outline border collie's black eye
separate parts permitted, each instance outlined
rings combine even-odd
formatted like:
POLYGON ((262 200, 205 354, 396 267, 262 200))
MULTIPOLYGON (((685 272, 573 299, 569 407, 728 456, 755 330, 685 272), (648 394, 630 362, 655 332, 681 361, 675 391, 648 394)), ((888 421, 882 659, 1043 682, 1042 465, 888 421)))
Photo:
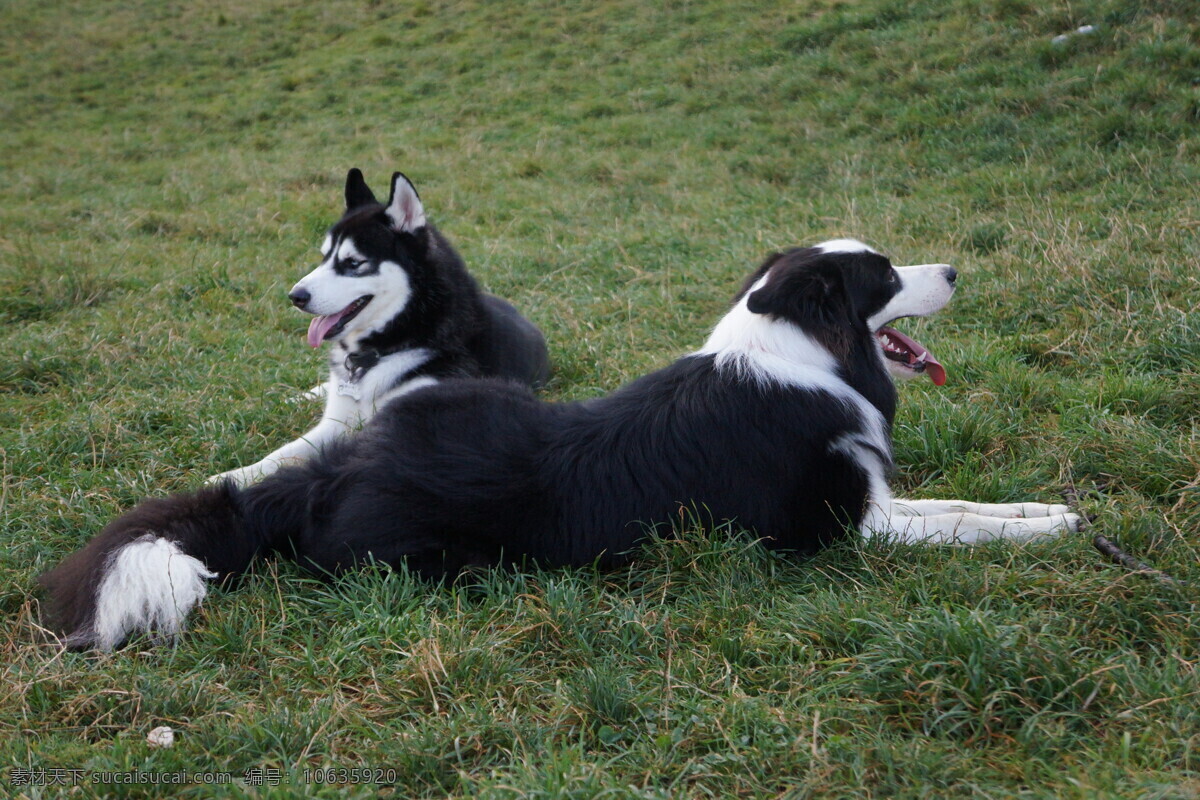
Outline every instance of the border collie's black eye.
POLYGON ((889 271, 888 278, 888 283, 893 284, 897 283, 899 279, 897 273, 893 270, 889 271))

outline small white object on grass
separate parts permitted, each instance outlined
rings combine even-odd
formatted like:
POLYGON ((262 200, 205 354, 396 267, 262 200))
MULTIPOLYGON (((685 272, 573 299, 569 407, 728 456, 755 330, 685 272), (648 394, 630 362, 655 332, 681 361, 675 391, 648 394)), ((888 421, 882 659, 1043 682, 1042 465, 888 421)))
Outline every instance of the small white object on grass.
POLYGON ((1074 31, 1056 36, 1051 40, 1052 44, 1060 45, 1066 42, 1074 36, 1089 35, 1096 32, 1096 26, 1088 24, 1079 27, 1074 31))
POLYGON ((150 731, 147 737, 147 741, 150 747, 161 748, 168 748, 172 746, 174 742, 174 733, 172 728, 168 726, 160 726, 150 731))

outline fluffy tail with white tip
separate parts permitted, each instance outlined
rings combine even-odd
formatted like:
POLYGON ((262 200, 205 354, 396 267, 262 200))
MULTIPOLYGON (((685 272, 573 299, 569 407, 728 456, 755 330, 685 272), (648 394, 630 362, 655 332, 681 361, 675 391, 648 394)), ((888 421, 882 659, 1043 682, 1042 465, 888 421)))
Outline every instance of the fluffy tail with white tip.
POLYGON ((45 618, 64 643, 71 648, 113 650, 135 634, 148 633, 159 639, 172 637, 182 631, 187 617, 206 597, 209 581, 221 581, 241 574, 257 559, 285 541, 302 523, 308 508, 304 494, 309 484, 303 470, 294 470, 260 486, 241 491, 231 481, 203 488, 199 491, 146 501, 112 522, 88 544, 38 579, 47 591, 45 618))

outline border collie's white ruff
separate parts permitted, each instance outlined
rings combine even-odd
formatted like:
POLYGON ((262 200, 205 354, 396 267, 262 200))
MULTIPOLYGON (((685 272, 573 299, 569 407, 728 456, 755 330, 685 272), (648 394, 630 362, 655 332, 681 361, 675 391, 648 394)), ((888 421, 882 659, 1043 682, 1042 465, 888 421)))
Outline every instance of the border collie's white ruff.
POLYGON ((502 299, 481 293, 452 246, 427 220, 425 210, 413 184, 400 172, 393 175, 389 201, 379 204, 357 168, 349 170, 345 190, 346 212, 326 236, 321 248, 322 263, 294 285, 288 296, 297 308, 314 316, 308 332, 308 343, 315 348, 330 341, 329 380, 308 394, 326 399, 321 422, 298 439, 279 448, 256 463, 211 477, 210 483, 228 479, 243 486, 271 474, 281 466, 311 457, 321 448, 365 424, 385 403, 407 392, 449 377, 503 376, 536 386, 549 374, 545 341, 536 327, 502 299))
POLYGON ((773 548, 809 553, 853 530, 915 544, 1024 540, 1078 529, 1080 518, 1061 505, 892 499, 885 480, 892 465, 889 432, 897 396, 887 372, 944 381, 945 371, 925 348, 887 325, 896 318, 932 314, 951 298, 956 272, 942 264, 893 268, 888 260, 859 242, 841 240, 772 256, 751 278, 701 350, 601 398, 573 404, 543 404, 521 386, 489 380, 444 381, 392 400, 357 436, 345 438, 315 457, 243 490, 228 482, 193 493, 147 501, 113 523, 81 550, 43 577, 53 621, 71 646, 109 648, 140 632, 174 633, 204 594, 204 581, 238 576, 257 558, 274 552, 329 575, 371 558, 433 577, 450 577, 466 566, 518 563, 529 558, 546 565, 617 564, 628 558, 649 527, 668 529, 682 507, 703 509, 713 522, 735 520, 773 548))

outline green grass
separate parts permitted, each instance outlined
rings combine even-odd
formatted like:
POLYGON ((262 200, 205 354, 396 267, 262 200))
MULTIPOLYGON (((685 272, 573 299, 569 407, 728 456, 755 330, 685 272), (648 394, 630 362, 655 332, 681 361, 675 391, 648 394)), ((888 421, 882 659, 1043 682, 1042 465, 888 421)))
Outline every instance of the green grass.
MULTIPOLYGON (((11 767, 143 772, 281 770, 284 785, 241 788, 250 797, 398 797, 1190 797, 1200 793, 1200 694, 1197 610, 1200 455, 1200 272, 1200 22, 1184 0, 834 2, 373 3, 273 1, 193 3, 8 0, 0 49, 0 513, 2 517, 0 739, 4 793, 35 799, 64 792, 11 785, 11 767), (287 565, 265 565, 237 591, 215 591, 178 647, 79 656, 37 644, 35 577, 140 498, 198 485, 206 475, 253 461, 306 428, 318 410, 286 402, 322 371, 283 292, 313 264, 349 166, 361 166, 378 189, 395 168, 414 179, 431 214, 488 288, 516 301, 547 331, 556 368, 550 398, 592 397, 698 346, 749 269, 773 249, 843 235, 862 237, 905 263, 948 261, 961 270, 960 293, 944 314, 911 326, 950 370, 948 385, 907 384, 895 433, 900 494, 998 501, 1052 499, 1074 482, 1100 532, 1193 587, 1175 590, 1107 565, 1082 534, 1041 546, 929 550, 875 544, 835 548, 805 562, 777 557, 721 530, 652 543, 628 571, 480 572, 456 587, 430 587, 401 572, 368 571, 325 586, 287 565), (304 784, 306 768, 394 768, 397 787, 304 784), (177 729, 174 748, 150 751, 144 735, 159 724, 177 729), (1099 30, 1056 46, 1050 38, 1085 23, 1099 30)), ((87 784, 72 796, 158 797, 161 788, 87 784)), ((226 797, 227 788, 188 786, 184 797, 226 797)))

